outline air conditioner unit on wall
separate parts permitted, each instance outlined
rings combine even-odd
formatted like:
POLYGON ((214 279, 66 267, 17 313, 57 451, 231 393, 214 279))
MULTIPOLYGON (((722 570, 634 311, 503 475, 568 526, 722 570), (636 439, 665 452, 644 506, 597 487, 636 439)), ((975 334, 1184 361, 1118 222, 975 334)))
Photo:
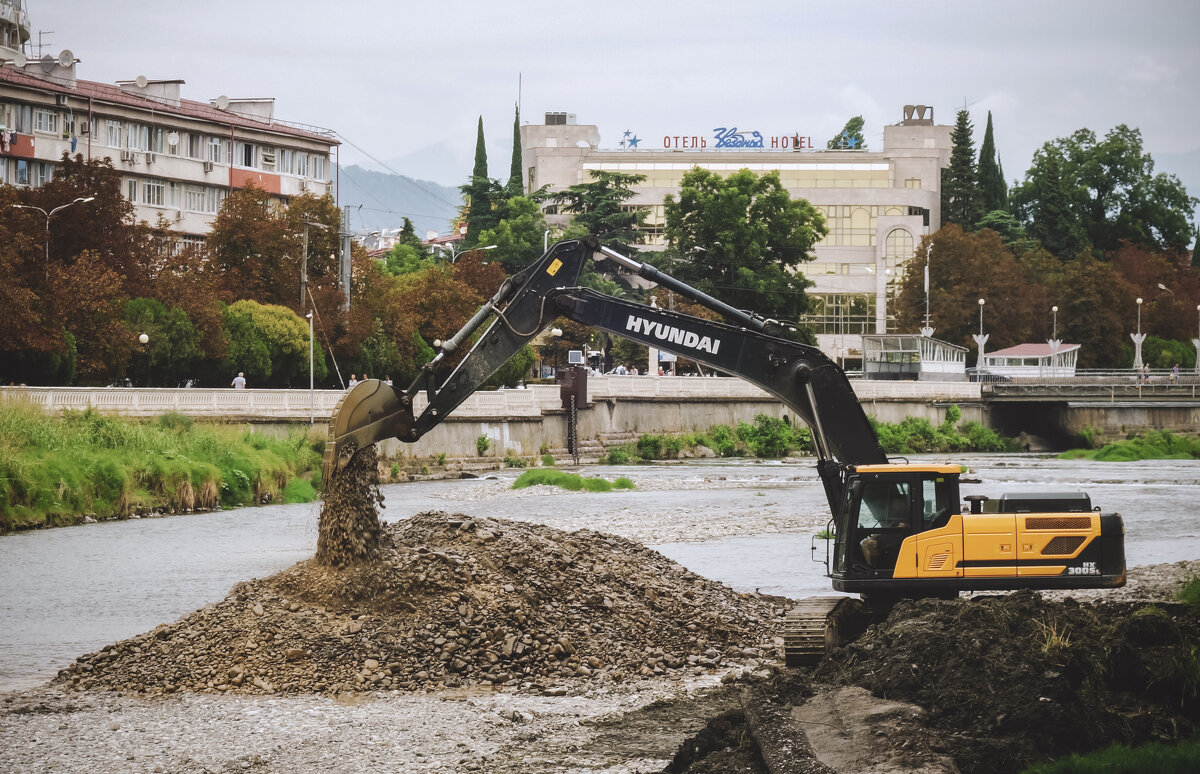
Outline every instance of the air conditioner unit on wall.
POLYGON ((147 160, 147 164, 151 164, 155 163, 157 159, 157 155, 154 153, 147 153, 146 160, 147 160))
POLYGON ((130 151, 126 150, 122 150, 120 153, 120 161, 127 162, 131 161, 131 155, 130 151))
POLYGON ((67 104, 67 94, 56 94, 55 99, 56 105, 63 106, 67 104))
POLYGON ((309 191, 309 185, 307 181, 301 180, 299 183, 299 187, 301 191, 309 191))
POLYGON ((209 161, 203 161, 203 172, 208 173, 213 172, 214 164, 211 160, 209 161))

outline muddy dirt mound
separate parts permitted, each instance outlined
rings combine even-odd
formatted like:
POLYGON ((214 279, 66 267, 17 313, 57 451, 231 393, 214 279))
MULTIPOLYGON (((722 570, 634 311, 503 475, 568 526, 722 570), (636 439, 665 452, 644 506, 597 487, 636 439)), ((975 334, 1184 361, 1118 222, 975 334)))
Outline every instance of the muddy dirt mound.
POLYGON ((260 693, 392 689, 406 690, 509 683, 521 689, 566 692, 580 681, 614 681, 646 676, 723 670, 772 658, 771 639, 788 604, 783 599, 741 594, 690 572, 657 553, 626 539, 585 530, 568 533, 537 525, 431 512, 383 528, 379 560, 336 569, 308 560, 272 577, 237 584, 226 599, 172 623, 82 657, 56 679, 72 687, 124 689, 142 692, 207 691, 260 693))
POLYGON ((819 681, 863 686, 879 697, 913 702, 928 710, 930 724, 945 733, 949 750, 963 772, 1007 772, 1072 752, 1091 750, 1115 742, 1138 744, 1157 739, 1189 738, 1200 722, 1200 615, 1175 603, 1117 603, 1081 604, 1075 600, 1049 601, 1030 591, 1011 595, 949 601, 923 600, 898 603, 887 619, 822 663, 813 675, 819 681))

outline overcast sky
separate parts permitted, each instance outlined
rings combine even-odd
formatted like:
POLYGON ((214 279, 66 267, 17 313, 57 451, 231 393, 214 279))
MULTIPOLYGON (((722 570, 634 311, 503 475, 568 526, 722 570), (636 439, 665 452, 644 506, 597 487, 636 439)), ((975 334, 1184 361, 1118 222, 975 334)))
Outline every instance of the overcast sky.
MULTIPOLYGON (((956 109, 969 107, 980 144, 988 110, 993 112, 998 150, 1008 181, 1022 176, 1040 144, 1085 126, 1101 134, 1122 122, 1138 128, 1161 169, 1178 172, 1200 153, 1200 4, 1186 0, 1013 0, 997 3, 950 1, 741 0, 737 2, 443 0, 439 2, 210 0, 197 4, 142 0, 27 0, 34 36, 44 29, 49 54, 69 47, 81 61, 76 74, 87 80, 183 79, 186 99, 274 96, 278 118, 330 128, 376 159, 394 160, 424 149, 438 171, 399 168, 398 172, 456 185, 469 176, 477 117, 483 115, 492 177, 507 178, 518 80, 523 116, 539 124, 545 111, 566 111, 599 128, 603 147, 616 147, 627 129, 642 138, 641 148, 661 148, 664 134, 710 135, 716 126, 809 136, 821 146, 853 115, 864 115, 868 147, 881 148, 883 125, 900 121, 905 103, 932 104, 938 123, 953 124, 956 109)), ((343 145, 342 164, 368 162, 362 151, 343 145)), ((1193 196, 1200 183, 1185 179, 1193 196)))

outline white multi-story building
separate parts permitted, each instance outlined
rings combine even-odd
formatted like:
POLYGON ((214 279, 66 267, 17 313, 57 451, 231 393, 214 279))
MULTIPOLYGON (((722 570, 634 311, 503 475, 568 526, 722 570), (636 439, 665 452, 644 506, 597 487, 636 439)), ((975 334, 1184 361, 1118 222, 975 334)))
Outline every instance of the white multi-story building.
MULTIPOLYGON (((816 284, 809 291, 815 311, 807 321, 815 327, 822 349, 841 358, 861 356, 861 334, 891 332, 888 303, 921 238, 939 228, 941 172, 949 163, 952 126, 935 125, 931 106, 906 106, 900 123, 884 127, 882 148, 867 150, 814 148, 814 138, 793 132, 770 133, 726 128, 703 134, 690 132, 650 139, 627 132, 617 148, 601 148, 597 126, 577 124, 574 114, 547 112, 545 124, 521 126, 522 155, 526 168, 526 191, 548 186, 552 191, 591 181, 590 170, 606 170, 646 176, 627 205, 649 211, 642 242, 648 250, 664 247, 664 196, 677 195, 683 174, 696 166, 723 175, 745 168, 760 174, 776 170, 792 198, 805 198, 824 215, 830 233, 815 246, 815 260, 798 268, 816 284)), ((550 209, 548 221, 566 221, 550 209)))
POLYGON ((123 194, 136 206, 136 218, 154 224, 162 216, 181 239, 200 241, 207 234, 222 201, 230 191, 251 183, 283 201, 306 192, 322 195, 331 191, 330 151, 339 143, 327 132, 274 119, 274 98, 233 99, 222 96, 205 103, 181 98, 182 80, 152 80, 142 77, 109 85, 76 78, 76 59, 70 51, 34 59, 23 51, 29 38, 29 22, 20 0, 0 0, 0 174, 0 183, 36 187, 49 181, 64 152, 90 159, 108 158, 121 173, 123 194))

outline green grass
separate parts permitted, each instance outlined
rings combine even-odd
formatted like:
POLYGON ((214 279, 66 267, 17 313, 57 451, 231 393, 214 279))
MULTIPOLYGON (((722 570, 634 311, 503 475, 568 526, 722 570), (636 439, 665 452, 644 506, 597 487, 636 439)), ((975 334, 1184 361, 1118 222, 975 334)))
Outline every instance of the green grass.
POLYGON ((615 489, 636 489, 635 485, 627 478, 620 477, 613 481, 597 477, 585 477, 556 470, 538 469, 531 469, 521 474, 512 485, 512 490, 541 485, 555 486, 572 491, 606 492, 615 489))
POLYGON ((1200 740, 1191 740, 1174 745, 1155 743, 1133 748, 1123 745, 1113 745, 1103 750, 1082 755, 1072 755, 1054 762, 1027 768, 1023 774, 1143 774, 1150 771, 1156 774, 1189 774, 1200 770, 1200 740))
POLYGON ((1200 459, 1200 437, 1176 434, 1166 430, 1152 431, 1125 440, 1109 443, 1098 449, 1074 449, 1059 455, 1061 459, 1088 459, 1098 461, 1132 461, 1158 459, 1200 459))
POLYGON ((150 509, 173 512, 222 508, 281 499, 312 500, 319 485, 320 452, 301 435, 283 440, 224 426, 197 425, 189 418, 171 414, 146 422, 104 416, 91 410, 52 418, 28 405, 0 403, 0 530, 72 523, 85 513, 108 519, 150 509), (310 476, 314 481, 295 482, 310 476))
POLYGON ((1195 607, 1200 607, 1200 578, 1193 577, 1187 580, 1183 585, 1177 595, 1178 599, 1190 606, 1195 607))

